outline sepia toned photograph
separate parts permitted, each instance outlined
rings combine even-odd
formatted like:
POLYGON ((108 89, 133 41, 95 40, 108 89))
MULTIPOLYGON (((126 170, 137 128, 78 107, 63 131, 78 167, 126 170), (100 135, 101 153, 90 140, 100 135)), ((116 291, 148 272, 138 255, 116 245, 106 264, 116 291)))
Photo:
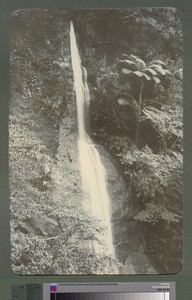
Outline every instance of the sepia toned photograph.
POLYGON ((9 185, 10 197, 11 265, 13 272, 19 275, 106 275, 176 274, 181 271, 183 258, 183 102, 182 88, 183 80, 183 65, 182 14, 174 8, 131 8, 127 9, 33 9, 16 10, 12 13, 10 21, 10 93, 9 116, 9 185))

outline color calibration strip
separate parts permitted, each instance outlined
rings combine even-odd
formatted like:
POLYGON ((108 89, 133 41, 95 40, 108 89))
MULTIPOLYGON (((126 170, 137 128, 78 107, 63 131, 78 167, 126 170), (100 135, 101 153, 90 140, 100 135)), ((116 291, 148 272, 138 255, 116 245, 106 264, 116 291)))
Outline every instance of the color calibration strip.
POLYGON ((16 284, 12 286, 12 300, 176 300, 175 287, 175 282, 89 282, 70 283, 64 282, 54 283, 30 284, 16 284))
POLYGON ((148 293, 144 292, 141 292, 137 293, 51 293, 50 296, 50 300, 170 300, 169 296, 169 292, 150 292, 148 293))

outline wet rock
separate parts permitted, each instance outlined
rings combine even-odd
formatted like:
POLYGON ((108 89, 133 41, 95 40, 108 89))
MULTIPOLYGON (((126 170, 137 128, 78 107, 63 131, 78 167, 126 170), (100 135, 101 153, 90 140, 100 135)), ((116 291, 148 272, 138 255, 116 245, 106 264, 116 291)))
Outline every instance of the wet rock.
POLYGON ((157 273, 151 265, 145 253, 144 243, 139 231, 137 223, 133 218, 133 214, 132 201, 130 194, 129 196, 128 188, 121 175, 116 162, 102 146, 99 146, 98 149, 100 153, 102 161, 105 167, 107 174, 107 180, 108 190, 111 201, 111 211, 113 231, 114 239, 114 243, 116 250, 116 255, 117 257, 123 265, 120 271, 121 274, 152 274, 157 273))
POLYGON ((60 231, 59 225, 57 221, 52 219, 45 216, 42 218, 36 218, 32 219, 26 218, 28 219, 23 220, 20 226, 19 230, 25 233, 40 235, 49 236, 55 236, 60 233, 61 229, 60 231))

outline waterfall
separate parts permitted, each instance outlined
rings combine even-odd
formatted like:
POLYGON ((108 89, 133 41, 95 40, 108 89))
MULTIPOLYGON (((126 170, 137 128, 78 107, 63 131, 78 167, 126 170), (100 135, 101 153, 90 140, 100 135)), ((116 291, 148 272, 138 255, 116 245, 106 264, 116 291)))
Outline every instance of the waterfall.
POLYGON ((71 21, 70 32, 71 55, 74 78, 74 87, 76 95, 78 127, 79 132, 78 143, 81 176, 83 191, 83 202, 82 204, 85 210, 92 216, 100 220, 101 225, 106 228, 105 232, 100 235, 101 244, 96 242, 92 242, 92 246, 97 253, 103 253, 111 256, 115 259, 111 221, 111 217, 110 200, 108 194, 106 183, 106 172, 101 160, 99 153, 96 146, 87 133, 87 114, 89 113, 90 95, 87 80, 87 72, 85 68, 81 66, 81 61, 78 49, 73 24, 71 21))

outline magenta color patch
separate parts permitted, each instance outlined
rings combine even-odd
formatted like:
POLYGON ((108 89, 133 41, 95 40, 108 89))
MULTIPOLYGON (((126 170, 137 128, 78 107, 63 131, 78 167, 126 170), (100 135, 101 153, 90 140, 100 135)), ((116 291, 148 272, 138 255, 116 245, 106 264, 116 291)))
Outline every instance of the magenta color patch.
POLYGON ((55 292, 57 291, 57 285, 50 285, 50 291, 55 292))

